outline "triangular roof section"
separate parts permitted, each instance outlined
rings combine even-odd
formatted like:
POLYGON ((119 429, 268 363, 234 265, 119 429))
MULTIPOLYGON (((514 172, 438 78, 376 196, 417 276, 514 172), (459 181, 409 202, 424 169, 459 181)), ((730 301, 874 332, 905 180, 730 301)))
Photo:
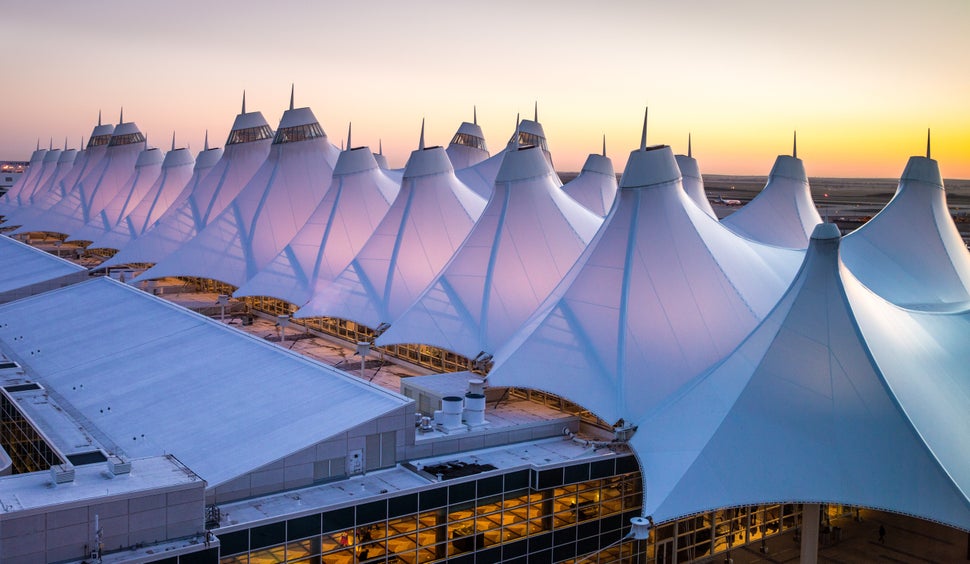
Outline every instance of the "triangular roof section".
POLYGON ((36 379, 90 423, 103 443, 129 458, 172 454, 206 481, 210 489, 406 405, 411 400, 345 374, 337 370, 110 279, 104 277, 0 306, 5 323, 0 328, 0 342, 36 379), (273 389, 296 391, 300 393, 273 393, 273 389), (44 355, 28 354, 42 346, 44 355))
POLYGON ((131 263, 156 263, 168 256, 194 237, 222 212, 247 184, 268 157, 274 134, 260 111, 246 112, 244 95, 242 112, 236 116, 219 160, 205 177, 201 179, 184 201, 172 207, 161 216, 153 227, 103 264, 109 266, 131 263))
POLYGON ((797 157, 797 150, 793 150, 793 156, 778 155, 764 188, 751 202, 722 220, 723 224, 738 233, 759 242, 790 248, 807 248, 811 232, 821 219, 812 199, 803 161, 797 157))
POLYGON ((195 160, 187 148, 172 148, 164 157, 158 177, 136 205, 126 213, 122 212, 120 220, 101 236, 92 239, 92 243, 89 248, 105 248, 120 249, 145 232, 173 203, 183 192, 189 180, 194 176, 195 160))
MULTIPOLYGON (((463 183, 471 188, 482 197, 487 199, 491 197, 496 178, 504 159, 504 154, 509 151, 521 146, 537 146, 541 147, 553 171, 551 156, 548 150, 548 145, 542 125, 538 121, 517 119, 516 130, 504 149, 498 153, 472 166, 462 169, 456 168, 456 175, 463 183)), ((555 182, 561 185, 561 181, 556 175, 555 182)))
POLYGON ((375 329, 383 323, 393 323, 441 271, 462 243, 485 208, 486 200, 458 180, 446 151, 440 147, 430 147, 413 151, 405 167, 400 191, 384 218, 365 245, 343 272, 329 286, 319 289, 304 307, 297 311, 296 317, 330 316, 353 320, 375 329))
POLYGON ((138 277, 144 279, 186 275, 210 278, 240 287, 274 259, 296 235, 322 200, 330 183, 338 151, 329 142, 325 133, 310 108, 291 108, 283 114, 268 157, 251 179, 227 207, 193 238, 138 277))
POLYGON ((459 170, 475 165, 489 158, 490 154, 487 147, 482 129, 477 123, 477 109, 472 123, 462 122, 446 150, 454 169, 459 170))
POLYGON ((29 206, 32 202, 37 194, 40 192, 51 182, 61 155, 63 151, 59 148, 49 148, 45 154, 41 164, 39 173, 35 181, 31 186, 25 187, 23 191, 19 194, 20 200, 22 206, 29 206))
POLYGON ((130 177, 98 214, 94 217, 83 227, 72 233, 68 240, 76 240, 91 241, 102 236, 109 231, 123 219, 141 200, 146 195, 160 175, 164 158, 164 152, 158 148, 146 148, 139 153, 130 177))
POLYGON ((615 172, 611 159, 605 155, 605 141, 604 143, 604 154, 589 154, 581 171, 577 177, 563 185, 562 189, 569 195, 589 210, 601 217, 605 217, 611 207, 616 196, 618 186, 615 172))
MULTIPOLYGON (((970 530, 970 471, 966 458, 970 437, 952 430, 968 428, 966 364, 970 356, 965 338, 959 352, 938 351, 917 356, 963 362, 962 375, 952 370, 936 382, 949 381, 950 387, 938 388, 913 381, 913 373, 924 373, 926 367, 905 363, 916 372, 900 372, 892 379, 881 368, 883 360, 869 345, 870 335, 860 329, 854 310, 866 309, 877 322, 880 313, 895 309, 863 288, 838 261, 839 231, 833 224, 824 224, 815 230, 802 268, 788 292, 761 325, 723 363, 667 399, 644 417, 630 442, 642 464, 645 483, 644 513, 659 522, 715 508, 777 502, 825 502, 876 508, 918 516, 970 530), (959 410, 948 410, 936 437, 944 444, 930 444, 914 412, 928 416, 934 409, 925 399, 962 402, 959 410), (896 391, 900 383, 920 397, 916 402, 896 391), (945 391, 959 391, 960 400, 941 398, 945 391), (940 456, 949 447, 949 459, 940 456)), ((883 327, 874 327, 886 340, 887 350, 906 342, 883 327)), ((937 347, 936 335, 912 334, 924 346, 937 347)), ((968 331, 967 317, 946 328, 968 331)), ((889 317, 907 318, 906 312, 894 311, 889 317)))
MULTIPOLYGON (((11 214, 11 218, 16 217, 17 213, 26 210, 32 210, 38 207, 39 203, 49 198, 52 191, 60 197, 64 196, 61 184, 72 171, 78 156, 78 151, 74 149, 66 149, 57 153, 57 161, 51 174, 47 176, 43 183, 38 185, 34 191, 26 200, 23 205, 11 214)), ((48 155, 53 154, 50 151, 48 155)))
POLYGON ((900 179, 896 194, 883 210, 864 225, 846 237, 842 247, 843 261, 856 277, 876 293, 891 302, 909 308, 947 311, 970 309, 970 254, 955 225, 948 209, 944 185, 937 161, 927 157, 914 156, 910 158, 900 179))
POLYGON ((676 161, 681 172, 684 188, 691 200, 703 211, 713 218, 717 218, 708 198, 704 187, 704 183, 697 160, 692 155, 692 149, 690 135, 689 138, 687 155, 675 155, 676 161))
POLYGON ((330 283, 350 262, 363 247, 387 212, 399 189, 399 184, 385 173, 374 159, 369 147, 363 146, 342 151, 338 156, 330 183, 322 200, 297 233, 272 261, 235 292, 234 296, 273 296, 297 305, 305 304, 314 292, 330 283))
POLYGON ((645 145, 630 154, 615 204, 599 232, 565 279, 522 330, 494 356, 495 365, 488 378, 495 384, 544 389, 572 400, 611 423, 622 419, 635 424, 684 384, 729 355, 746 336, 767 315, 793 279, 803 256, 800 251, 756 244, 729 231, 695 205, 683 189, 680 172, 671 149, 665 145, 649 147, 645 145))
POLYGON ((38 194, 30 206, 20 209, 10 215, 4 225, 21 225, 31 222, 62 200, 66 195, 77 190, 79 181, 87 175, 104 157, 114 129, 114 124, 100 124, 99 118, 99 124, 95 126, 85 148, 77 153, 73 166, 69 172, 47 192, 43 194, 38 194))
POLYGON ((558 179, 540 145, 506 150, 492 195, 482 215, 455 255, 427 290, 376 342, 380 344, 415 343, 434 345, 470 357, 495 351, 513 334, 567 273, 603 221, 563 192, 558 179))
POLYGON ((133 122, 119 123, 114 129, 103 158, 78 181, 75 188, 66 194, 59 202, 29 222, 25 222, 16 232, 20 233, 39 230, 56 232, 72 235, 97 216, 125 185, 133 172, 138 156, 145 147, 146 139, 133 122))
POLYGON ((48 149, 41 149, 38 142, 38 147, 33 152, 29 160, 28 166, 26 170, 16 182, 8 190, 3 196, 0 196, 0 214, 6 215, 26 204, 28 197, 33 191, 42 173, 44 159, 48 149))
POLYGON ((0 235, 0 294, 26 287, 35 284, 52 280, 68 275, 86 271, 83 267, 26 244, 20 242, 4 235, 0 235))

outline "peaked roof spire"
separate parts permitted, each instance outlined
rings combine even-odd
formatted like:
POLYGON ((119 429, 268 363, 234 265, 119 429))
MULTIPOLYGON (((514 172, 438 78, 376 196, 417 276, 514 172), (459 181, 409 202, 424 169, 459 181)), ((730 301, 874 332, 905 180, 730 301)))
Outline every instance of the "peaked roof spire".
POLYGON ((205 132, 204 143, 204 150, 207 151, 209 150, 208 134, 208 130, 206 128, 205 132))
POLYGON ((175 146, 176 136, 175 130, 173 130, 172 141, 170 150, 174 151, 175 150, 175 146))
POLYGON ((242 96, 242 104, 241 113, 244 114, 246 113, 246 92, 244 88, 242 96))
POLYGON ((380 155, 384 154, 382 152, 382 139, 379 139, 379 150, 378 154, 380 155))
POLYGON ((124 123, 123 114, 123 105, 120 109, 119 124, 124 123))
POLYGON ((347 150, 352 149, 352 122, 348 122, 347 146, 347 150))
POLYGON ((514 135, 515 143, 514 147, 517 151, 520 147, 520 114, 517 113, 516 122, 515 133, 514 135))
POLYGON ((602 151, 602 156, 606 157, 606 140, 605 133, 603 134, 602 151))
POLYGON ((289 108, 291 110, 295 109, 294 108, 294 99, 295 87, 295 83, 291 83, 291 92, 289 108))
POLYGON ((538 114, 537 105, 538 105, 537 101, 535 101, 534 108, 534 121, 538 123, 538 114))
POLYGON ((421 133, 420 131, 419 145, 418 149, 422 151, 425 147, 425 120, 426 119, 422 118, 421 133))
POLYGON ((687 156, 692 159, 692 143, 691 134, 689 131, 688 142, 688 151, 687 156))
POLYGON ((68 149, 68 141, 67 137, 65 137, 64 146, 64 151, 67 151, 68 149))
POLYGON ((102 113, 100 109, 99 108, 98 121, 98 126, 101 126, 102 124, 102 113))
POLYGON ((927 131, 927 139, 926 154, 926 158, 929 159, 931 158, 931 139, 930 128, 928 128, 927 131))
POLYGON ((645 152, 646 148, 647 131, 648 109, 646 106, 645 111, 641 139, 640 150, 645 152))
POLYGON ((52 136, 49 141, 49 149, 47 150, 52 151, 53 149, 53 143, 52 136))
POLYGON ((477 125, 477 106, 474 106, 473 104, 473 124, 477 125))
POLYGON ((797 131, 794 131, 793 136, 793 145, 792 156, 793 158, 797 158, 797 131))
POLYGON ((39 139, 38 137, 36 145, 36 149, 34 149, 39 151, 40 146, 39 143, 39 139))

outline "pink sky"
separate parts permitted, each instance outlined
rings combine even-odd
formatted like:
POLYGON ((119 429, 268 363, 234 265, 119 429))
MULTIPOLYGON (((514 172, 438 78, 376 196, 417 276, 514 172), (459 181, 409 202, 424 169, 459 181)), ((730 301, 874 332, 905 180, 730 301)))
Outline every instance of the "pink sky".
POLYGON ((617 170, 621 171, 630 150, 638 147, 643 106, 651 106, 650 143, 666 143, 685 153, 688 132, 703 173, 767 174, 776 155, 790 152, 792 131, 798 129, 800 155, 810 176, 899 176, 908 156, 924 153, 926 127, 933 128, 933 153, 947 178, 970 178, 970 72, 970 2, 963 0, 780 3, 765 1, 481 2, 340 2, 172 1, 152 4, 126 1, 50 1, 20 2, 2 8, 2 44, 6 69, 0 113, 0 159, 27 159, 36 143, 75 146, 90 133, 100 108, 106 121, 116 121, 121 106, 158 147, 167 147, 174 129, 179 143, 200 149, 206 128, 213 146, 223 144, 245 88, 250 110, 259 109, 274 127, 288 103, 290 83, 296 83, 296 104, 310 106, 337 146, 352 120, 355 144, 382 145, 392 166, 402 166, 416 145, 422 117, 427 119, 427 143, 446 145, 461 121, 470 119, 474 105, 493 152, 512 134, 516 113, 531 117, 536 100, 558 170, 578 170, 589 152, 600 152, 603 134, 617 170))

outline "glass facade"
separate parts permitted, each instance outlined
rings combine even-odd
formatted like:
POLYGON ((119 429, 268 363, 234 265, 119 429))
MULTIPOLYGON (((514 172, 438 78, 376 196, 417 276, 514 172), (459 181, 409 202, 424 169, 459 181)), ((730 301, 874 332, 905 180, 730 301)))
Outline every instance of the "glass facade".
POLYGON ((231 131, 225 145, 229 145, 256 141, 264 139, 268 139, 273 137, 273 132, 269 125, 258 126, 231 131))
POLYGON ((135 132, 133 133, 111 136, 107 146, 111 147, 144 142, 147 141, 141 132, 135 132))
POLYGON ((487 152, 487 147, 484 139, 480 137, 460 132, 455 134, 450 144, 461 145, 476 148, 487 152))
POLYGON ((278 130, 272 144, 279 144, 302 141, 326 136, 319 123, 314 123, 282 128, 278 130))
POLYGON ((33 472, 49 469, 53 465, 64 463, 30 423, 21 413, 14 402, 9 399, 5 394, 0 394, 0 444, 10 457, 14 474, 33 472))
POLYGON ((632 455, 546 471, 525 470, 453 484, 383 500, 220 535, 222 564, 303 563, 337 563, 342 564, 399 562, 412 564, 434 562, 466 562, 559 561, 597 551, 621 539, 630 517, 638 515, 642 498, 640 475, 632 455))
POLYGON ((105 134, 91 137, 87 144, 87 148, 90 148, 98 146, 107 145, 111 141, 112 135, 110 134, 105 134))
MULTIPOLYGON (((522 131, 519 131, 519 145, 523 147, 530 146, 538 146, 544 151, 548 151, 548 147, 546 139, 535 134, 522 131)), ((514 134, 513 139, 514 141, 514 134)))

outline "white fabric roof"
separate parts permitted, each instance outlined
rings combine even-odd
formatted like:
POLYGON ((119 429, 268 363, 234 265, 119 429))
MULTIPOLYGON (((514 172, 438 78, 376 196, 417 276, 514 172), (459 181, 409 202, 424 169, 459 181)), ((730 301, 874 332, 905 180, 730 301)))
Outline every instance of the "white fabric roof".
POLYGON ((330 182, 338 151, 329 142, 325 134, 310 138, 303 138, 303 127, 320 127, 309 107, 284 111, 274 143, 266 160, 252 178, 226 208, 192 239, 139 277, 145 279, 184 275, 211 278, 236 286, 241 286, 275 258, 305 224, 322 199, 330 182), (287 131, 295 131, 298 140, 290 140, 287 131))
POLYGON ((781 154, 776 160, 763 190, 750 202, 739 210, 722 219, 722 223, 736 232, 759 242, 785 247, 805 249, 808 245, 809 237, 813 229, 821 220, 812 199, 802 159, 781 154))
POLYGON ((128 179, 117 192, 113 198, 105 204, 102 210, 95 216, 90 219, 86 225, 72 233, 68 240, 78 240, 91 241, 102 236, 127 216, 146 195, 160 175, 164 156, 164 152, 157 148, 147 148, 139 153, 134 169, 128 179))
POLYGON ((0 235, 0 292, 5 292, 86 270, 81 266, 20 242, 4 235, 0 235))
POLYGON ((481 127, 477 123, 462 122, 454 137, 445 151, 455 169, 463 169, 477 164, 490 157, 481 127), (473 146, 468 142, 473 141, 481 144, 481 147, 473 146))
POLYGON ((970 318, 966 315, 939 318, 896 309, 863 288, 838 262, 838 229, 829 223, 816 231, 801 271, 777 307, 727 360, 670 397, 642 420, 631 442, 644 468, 645 490, 644 513, 659 521, 713 508, 771 502, 830 502, 878 508, 923 517, 970 530, 970 502, 966 493, 970 484, 970 436, 953 430, 970 428, 968 365, 970 344, 954 336, 969 334, 970 318), (941 368, 944 373, 926 382, 927 368, 941 368), (901 335, 888 320, 905 324, 901 335), (863 311, 864 323, 858 323, 854 311, 863 311))
POLYGON ((565 194, 543 151, 537 146, 505 151, 492 195, 481 217, 448 265, 416 302, 376 341, 380 345, 398 343, 420 343, 438 346, 472 358, 482 351, 493 352, 508 339, 548 295, 572 266, 601 223, 601 219, 565 194))
MULTIPOLYGON (((129 210, 121 212, 119 221, 103 234, 92 239, 92 243, 89 248, 107 248, 120 249, 145 232, 183 193, 189 180, 193 177, 196 162, 187 148, 171 149, 165 156, 158 176, 146 193, 129 210)), ((212 169, 210 165, 202 174, 212 169)), ((134 189, 131 196, 135 195, 134 189)))
POLYGON ((114 128, 112 124, 97 125, 93 130, 87 148, 77 153, 72 169, 45 194, 38 194, 29 207, 21 208, 11 215, 5 225, 21 225, 31 222, 56 204, 69 193, 77 189, 77 182, 86 176, 105 156, 108 142, 100 143, 109 140, 114 128))
POLYGON ((314 292, 330 283, 355 257, 384 217, 399 189, 399 184, 385 173, 379 166, 368 147, 359 147, 339 153, 330 183, 322 200, 289 243, 269 263, 235 292, 234 296, 273 296, 297 305, 304 305, 314 292))
MULTIPOLYGON (((108 260, 102 265, 109 266, 135 262, 156 263, 168 256, 194 237, 222 212, 249 182, 268 156, 272 142, 272 136, 248 141, 228 144, 212 171, 199 181, 186 200, 172 207, 161 216, 152 228, 108 260)), ((261 112, 244 113, 236 116, 230 135, 253 128, 269 127, 261 112)))
POLYGON ((669 146, 631 152, 616 201, 602 228, 569 274, 523 329, 494 356, 495 365, 488 377, 490 383, 548 390, 576 402, 611 423, 621 418, 634 424, 691 379, 730 354, 752 329, 766 316, 791 282, 803 256, 799 251, 759 245, 729 231, 693 204, 682 187, 680 172, 669 146))
POLYGON ((846 237, 842 247, 843 261, 857 278, 882 297, 896 304, 917 309, 956 310, 970 309, 970 255, 955 225, 947 207, 945 190, 937 161, 922 157, 911 157, 902 175, 895 196, 884 209, 867 223, 846 237))
MULTIPOLYGON (((145 147, 144 140, 113 145, 109 144, 102 159, 95 163, 66 195, 48 210, 24 223, 16 232, 20 233, 39 230, 57 232, 71 235, 81 229, 87 222, 96 217, 123 187, 133 172, 138 155, 145 147)), ((135 123, 121 123, 115 129, 111 140, 131 139, 127 136, 141 135, 135 123)))
POLYGON ((42 200, 48 197, 48 194, 54 191, 58 191, 63 195, 63 189, 61 184, 72 171, 78 156, 78 151, 74 149, 69 149, 60 152, 53 174, 49 176, 43 185, 39 185, 35 191, 31 196, 27 205, 33 207, 42 200))
POLYGON ((28 197, 33 191, 42 173, 44 160, 47 150, 38 148, 32 154, 27 168, 12 186, 8 190, 4 195, 0 196, 0 214, 6 215, 26 204, 28 197))
MULTIPOLYGON (((545 134, 541 124, 532 120, 521 120, 515 133, 502 151, 474 165, 463 169, 456 166, 456 175, 462 182, 484 198, 490 198, 496 181, 496 177, 503 162, 504 154, 514 147, 517 135, 524 145, 531 145, 535 142, 542 147, 551 168, 552 164, 551 156, 548 152, 545 134)), ((556 182, 560 183, 557 175, 556 182)))
POLYGON ((689 151, 689 155, 675 155, 676 161, 681 172, 683 185, 686 192, 690 198, 698 207, 712 218, 716 218, 716 215, 709 201, 705 190, 702 176, 700 172, 697 160, 692 157, 689 151))
POLYGON ((410 400, 269 343, 112 280, 101 278, 0 306, 2 344, 46 386, 53 389, 105 437, 131 458, 171 454, 208 482, 209 489, 403 406, 410 400), (28 354, 42 348, 42 355, 28 354))
POLYGON ((617 188, 617 182, 615 172, 611 160, 605 155, 589 154, 580 174, 575 178, 564 185, 562 189, 575 200, 600 217, 604 217, 610 209, 616 196, 617 188))
POLYGON ((366 244, 346 269, 329 285, 318 290, 304 307, 297 312, 296 317, 330 316, 350 319, 373 328, 383 323, 393 323, 442 270, 464 240, 484 210, 487 201, 458 180, 447 155, 440 146, 413 151, 406 166, 400 191, 384 218, 366 244))

